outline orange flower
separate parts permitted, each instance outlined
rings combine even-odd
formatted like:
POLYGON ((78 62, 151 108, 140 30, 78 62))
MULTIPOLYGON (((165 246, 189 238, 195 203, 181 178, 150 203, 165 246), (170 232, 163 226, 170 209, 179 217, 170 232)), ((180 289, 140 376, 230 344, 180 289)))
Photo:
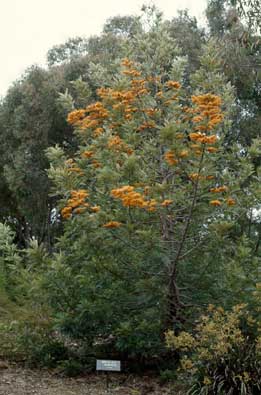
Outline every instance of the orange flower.
POLYGON ((115 198, 120 198, 124 196, 126 192, 131 192, 135 189, 133 188, 135 187, 127 185, 120 188, 114 189, 111 192, 111 196, 113 196, 115 198))
POLYGON ((79 206, 82 202, 82 200, 74 199, 68 199, 67 204, 71 206, 69 207, 75 208, 79 206))
POLYGON ((231 198, 230 196, 226 201, 228 206, 232 206, 236 204, 236 203, 235 199, 231 198))
POLYGON ((138 93, 140 95, 148 94, 149 92, 145 87, 144 89, 138 90, 137 94, 138 93))
POLYGON ((199 122, 203 121, 204 118, 201 116, 196 116, 191 120, 196 123, 199 122))
POLYGON ((189 137, 191 141, 198 141, 204 137, 204 135, 202 133, 198 132, 191 132, 193 133, 189 133, 189 137))
POLYGON ((217 136, 215 135, 206 136, 204 133, 198 132, 194 132, 189 134, 190 140, 205 144, 212 144, 216 142, 217 140, 217 136))
POLYGON ((167 81, 165 85, 169 88, 179 89, 181 88, 181 84, 179 82, 170 80, 168 81, 167 81))
POLYGON ((100 206, 93 206, 89 208, 92 209, 90 210, 96 213, 100 211, 100 206))
POLYGON ((91 158, 94 154, 94 152, 92 151, 87 151, 89 150, 85 151, 81 154, 82 157, 87 158, 91 158))
POLYGON ((221 206, 222 205, 221 201, 217 200, 212 200, 211 202, 210 200, 210 205, 217 206, 221 206))
POLYGON ((78 174, 83 175, 84 174, 82 170, 78 167, 72 167, 68 169, 68 172, 71 173, 75 172, 76 173, 80 173, 78 174))
POLYGON ((163 93, 164 92, 160 91, 156 93, 156 97, 161 98, 162 98, 163 94, 163 93))
POLYGON ((214 153, 218 151, 218 149, 214 147, 208 147, 207 150, 209 153, 214 153))
POLYGON ((86 208, 82 207, 78 208, 77 208, 73 211, 77 214, 80 214, 86 211, 86 208))
POLYGON ((221 187, 211 188, 210 191, 212 193, 217 193, 224 192, 228 191, 228 187, 226 186, 219 186, 221 187))
POLYGON ((208 136, 204 137, 204 138, 202 142, 208 144, 212 144, 216 142, 217 140, 217 136, 215 135, 210 135, 212 136, 208 136))
POLYGON ((61 211, 61 214, 63 218, 69 218, 71 215, 72 211, 72 207, 68 206, 64 207, 61 211))
POLYGON ((101 135, 104 131, 104 129, 100 127, 95 129, 93 134, 95 138, 96 137, 97 137, 101 135))
POLYGON ((189 154, 188 150, 183 150, 177 155, 181 158, 185 158, 189 156, 189 154))
POLYGON ((117 221, 110 221, 103 225, 104 228, 117 228, 121 226, 123 224, 117 221))
POLYGON ((76 198, 84 199, 89 196, 89 194, 86 189, 82 189, 78 190, 73 190, 70 192, 72 197, 78 199, 76 198))
POLYGON ((147 130, 145 129, 155 128, 156 126, 155 122, 153 121, 147 121, 143 123, 138 129, 140 131, 147 130))
POLYGON ((101 163, 96 160, 93 160, 92 162, 92 166, 95 168, 100 168, 101 167, 101 163))
POLYGON ((129 58, 124 58, 121 63, 122 66, 128 67, 132 67, 134 63, 134 62, 128 59, 129 58))
POLYGON ((167 199, 165 200, 161 203, 161 206, 165 207, 168 206, 173 203, 173 200, 168 199, 170 200, 167 199))
POLYGON ((147 195, 148 191, 147 187, 144 188, 144 195, 140 193, 135 191, 133 186, 131 186, 127 185, 120 188, 114 189, 111 191, 111 195, 113 198, 120 199, 124 207, 135 207, 144 209, 148 209, 148 211, 155 211, 155 206, 157 203, 155 199, 147 200, 145 200, 145 196, 147 195))
POLYGON ((149 116, 153 116, 159 112, 159 111, 158 109, 150 108, 146 108, 148 109, 144 109, 144 112, 149 116))
POLYGON ((95 127, 99 124, 99 121, 97 120, 90 120, 89 117, 86 117, 81 123, 80 127, 82 128, 80 129, 87 129, 95 127))
POLYGON ((192 103, 196 104, 196 108, 191 113, 198 114, 191 120, 196 123, 204 121, 205 125, 197 125, 196 130, 206 131, 207 130, 211 130, 217 125, 222 122, 223 118, 223 114, 221 112, 221 98, 218 96, 209 93, 207 94, 195 96, 192 96, 192 103))
POLYGON ((129 148, 127 148, 126 152, 128 155, 132 155, 133 151, 134 153, 133 149, 129 148))
POLYGON ((76 124, 84 118, 86 113, 84 109, 83 111, 82 109, 80 110, 75 110, 69 113, 67 118, 67 122, 72 125, 76 124))
POLYGON ((221 106, 221 99, 219 96, 208 93, 206 94, 196 96, 192 96, 192 102, 197 104, 200 106, 217 106, 217 107, 221 106))
POLYGON ((179 160, 175 159, 174 152, 170 151, 169 151, 165 153, 164 158, 169 165, 175 165, 179 162, 177 161, 179 160))
POLYGON ((197 180, 198 180, 202 177, 197 173, 191 173, 189 176, 190 179, 194 181, 197 180))
POLYGON ((123 147, 124 143, 122 139, 121 140, 120 136, 116 135, 116 136, 110 138, 108 142, 108 148, 114 148, 121 149, 119 148, 123 147))
POLYGON ((127 76, 136 77, 137 77, 141 76, 141 72, 137 71, 139 70, 133 69, 129 69, 131 70, 125 70, 121 73, 127 76))

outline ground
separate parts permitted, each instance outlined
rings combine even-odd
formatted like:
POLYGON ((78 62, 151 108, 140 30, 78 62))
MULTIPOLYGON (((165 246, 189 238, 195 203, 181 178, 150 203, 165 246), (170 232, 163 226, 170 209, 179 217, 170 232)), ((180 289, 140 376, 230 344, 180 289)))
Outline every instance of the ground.
POLYGON ((131 375, 117 374, 111 375, 111 381, 109 391, 106 391, 106 382, 105 377, 102 373, 98 375, 94 374, 76 378, 68 378, 60 377, 56 374, 52 372, 36 370, 31 370, 3 363, 0 363, 0 395, 101 395, 105 394, 116 395, 180 395, 185 394, 176 388, 175 384, 162 386, 157 379, 147 376, 140 377, 131 375))

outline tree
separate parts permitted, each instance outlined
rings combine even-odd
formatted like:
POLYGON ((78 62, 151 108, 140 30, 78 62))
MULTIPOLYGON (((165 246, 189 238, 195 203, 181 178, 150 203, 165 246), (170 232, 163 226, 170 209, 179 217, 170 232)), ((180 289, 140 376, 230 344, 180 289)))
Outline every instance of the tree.
MULTIPOLYGON (((222 145, 223 138, 221 125, 226 125, 227 103, 231 102, 227 91, 222 99, 213 93, 199 93, 190 98, 186 90, 174 78, 176 68, 164 73, 151 75, 147 70, 155 70, 157 65, 138 64, 126 58, 122 63, 122 75, 111 88, 101 88, 96 92, 100 100, 68 114, 68 122, 74 126, 80 142, 78 153, 72 158, 66 159, 61 148, 49 150, 49 157, 53 164, 49 173, 56 186, 56 192, 65 196, 60 210, 62 217, 69 222, 58 246, 62 252, 59 262, 59 270, 64 266, 68 272, 62 280, 71 283, 65 300, 63 296, 63 315, 60 322, 62 328, 75 336, 97 336, 97 327, 104 338, 113 335, 119 349, 146 353, 161 349, 160 334, 166 327, 177 328, 184 324, 190 309, 185 297, 195 293, 194 298, 202 298, 196 292, 203 286, 189 284, 191 289, 183 291, 182 284, 196 277, 191 266, 203 253, 210 263, 215 250, 216 228, 227 220, 231 222, 236 221, 240 211, 237 207, 241 198, 240 182, 251 172, 244 158, 240 159, 240 154, 234 161, 222 145)), ((57 302, 58 292, 54 291, 53 303, 57 302)), ((209 89, 210 81, 205 78, 204 82, 209 89)), ((47 281, 52 283, 53 271, 47 281)), ((216 269, 223 272, 224 266, 216 269)), ((205 265, 201 261, 200 270, 205 265)))
POLYGON ((50 243, 51 212, 53 207, 53 199, 48 196, 49 182, 45 170, 48 166, 44 151, 48 146, 58 142, 66 141, 66 133, 69 129, 65 122, 63 113, 59 112, 56 102, 58 95, 55 84, 52 80, 52 76, 47 72, 34 66, 27 74, 22 81, 16 83, 8 92, 2 103, 0 111, 1 123, 1 134, 3 143, 1 147, 3 183, 7 185, 11 198, 5 202, 5 211, 2 218, 7 221, 17 229, 17 234, 20 244, 24 246, 32 236, 36 237, 45 242, 50 243))
POLYGON ((55 46, 48 51, 47 56, 47 62, 49 66, 59 65, 64 62, 68 62, 76 58, 81 57, 87 54, 88 48, 88 44, 87 40, 81 37, 74 37, 76 38, 71 38, 63 44, 55 46))

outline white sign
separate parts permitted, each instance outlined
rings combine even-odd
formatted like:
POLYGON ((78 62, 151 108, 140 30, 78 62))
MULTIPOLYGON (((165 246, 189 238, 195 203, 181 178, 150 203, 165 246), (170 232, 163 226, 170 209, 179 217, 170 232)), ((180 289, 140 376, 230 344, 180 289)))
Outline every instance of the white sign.
POLYGON ((121 371, 121 361, 109 360, 96 360, 96 370, 101 371, 121 371))

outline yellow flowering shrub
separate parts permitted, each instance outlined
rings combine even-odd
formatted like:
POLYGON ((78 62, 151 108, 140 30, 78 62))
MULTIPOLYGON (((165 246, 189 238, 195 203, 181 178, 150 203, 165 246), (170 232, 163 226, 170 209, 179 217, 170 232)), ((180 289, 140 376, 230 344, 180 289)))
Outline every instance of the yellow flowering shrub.
POLYGON ((231 311, 224 311, 223 308, 210 305, 206 314, 200 317, 199 321, 195 327, 193 334, 189 333, 183 331, 177 334, 172 331, 165 332, 167 348, 176 350, 181 353, 180 366, 185 376, 188 375, 191 379, 191 391, 195 394, 213 394, 258 394, 261 390, 261 336, 260 338, 261 327, 260 314, 256 311, 249 312, 247 304, 235 305, 231 311))

